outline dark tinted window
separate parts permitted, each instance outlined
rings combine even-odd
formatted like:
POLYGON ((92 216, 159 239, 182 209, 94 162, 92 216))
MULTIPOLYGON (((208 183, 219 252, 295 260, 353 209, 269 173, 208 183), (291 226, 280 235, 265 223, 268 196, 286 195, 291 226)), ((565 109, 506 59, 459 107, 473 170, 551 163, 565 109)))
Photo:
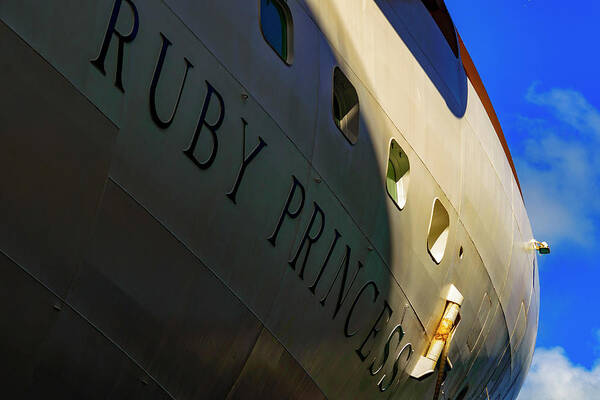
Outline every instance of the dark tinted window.
POLYGON ((287 63, 291 63, 291 47, 292 25, 291 14, 287 5, 281 0, 261 0, 260 17, 261 30, 266 41, 281 58, 287 63))
POLYGON ((459 57, 458 44, 455 29, 451 18, 443 0, 421 0, 430 13, 446 39, 455 56, 459 57))
POLYGON ((355 144, 358 140, 359 126, 359 101, 357 93, 352 84, 337 66, 334 71, 333 84, 333 118, 336 125, 342 132, 346 138, 351 144, 355 144))

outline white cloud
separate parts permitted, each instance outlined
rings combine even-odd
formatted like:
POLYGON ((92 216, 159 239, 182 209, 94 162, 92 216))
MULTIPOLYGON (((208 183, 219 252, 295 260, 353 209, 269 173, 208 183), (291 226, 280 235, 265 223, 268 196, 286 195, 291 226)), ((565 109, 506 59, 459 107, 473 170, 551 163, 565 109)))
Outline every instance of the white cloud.
POLYGON ((600 365, 596 364, 595 368, 589 369, 571 363, 561 347, 550 349, 537 348, 534 355, 532 365, 524 385, 517 400, 598 400, 600 396, 600 365))
POLYGON ((515 157, 528 211, 535 234, 541 240, 548 241, 551 245, 566 241, 586 247, 591 246, 599 232, 598 221, 600 217, 600 204, 597 200, 600 196, 600 159, 596 154, 596 150, 600 145, 600 112, 588 102, 582 94, 573 90, 559 89, 552 89, 546 92, 539 92, 533 84, 527 92, 526 99, 532 103, 551 110, 551 116, 547 118, 535 118, 519 117, 518 126, 528 134, 519 156, 515 157))
POLYGON ((589 133, 593 133, 600 136, 600 113, 593 105, 592 106, 580 92, 569 89, 554 88, 546 92, 536 92, 537 85, 535 84, 528 89, 526 96, 527 100, 534 104, 551 108, 554 112, 556 117, 581 132, 589 133))
POLYGON ((517 159, 520 179, 524 188, 524 195, 535 233, 544 240, 556 242, 567 240, 586 246, 591 244, 590 238, 596 234, 595 217, 600 211, 600 206, 596 200, 598 195, 598 186, 594 183, 598 180, 596 168, 590 167, 595 163, 589 149, 577 142, 562 140, 551 133, 542 138, 529 140, 525 144, 524 157, 517 159))

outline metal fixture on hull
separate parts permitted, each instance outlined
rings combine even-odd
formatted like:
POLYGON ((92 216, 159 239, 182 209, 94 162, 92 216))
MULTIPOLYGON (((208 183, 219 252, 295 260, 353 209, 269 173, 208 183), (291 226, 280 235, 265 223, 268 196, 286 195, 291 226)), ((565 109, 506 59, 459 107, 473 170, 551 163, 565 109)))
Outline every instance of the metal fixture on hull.
POLYGON ((445 298, 446 304, 444 312, 437 328, 428 348, 425 356, 421 356, 415 365, 410 375, 417 379, 421 379, 427 375, 433 373, 444 347, 449 346, 456 327, 460 319, 459 315, 460 307, 464 298, 455 286, 451 285, 445 298))
POLYGON ((535 250, 537 250, 540 255, 550 254, 550 247, 548 243, 546 242, 541 242, 534 240, 532 240, 532 244, 535 250))

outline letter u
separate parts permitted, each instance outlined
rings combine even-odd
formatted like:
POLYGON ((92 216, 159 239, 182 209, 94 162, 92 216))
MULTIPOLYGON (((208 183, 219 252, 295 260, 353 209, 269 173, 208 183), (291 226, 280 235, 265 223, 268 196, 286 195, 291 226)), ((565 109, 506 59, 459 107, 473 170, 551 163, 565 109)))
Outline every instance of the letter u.
POLYGON ((166 36, 161 32, 160 34, 162 38, 162 47, 155 71, 153 77, 150 89, 149 102, 150 100, 150 110, 152 118, 156 125, 163 129, 168 128, 172 123, 178 108, 187 77, 189 69, 194 67, 193 66, 190 61, 184 57, 186 65, 184 76, 178 95, 175 106, 168 120, 162 120, 158 114, 156 103, 156 89, 162 73, 168 47, 172 44, 166 36))

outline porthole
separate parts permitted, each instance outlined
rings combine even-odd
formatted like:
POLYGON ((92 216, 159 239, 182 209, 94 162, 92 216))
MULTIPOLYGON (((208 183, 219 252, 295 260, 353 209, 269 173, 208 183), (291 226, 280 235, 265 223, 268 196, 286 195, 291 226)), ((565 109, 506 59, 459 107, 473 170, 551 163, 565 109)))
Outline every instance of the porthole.
POLYGON ((445 208, 442 204, 440 200, 436 198, 434 201, 428 232, 427 243, 428 250, 433 260, 438 264, 441 262, 445 252, 449 234, 449 215, 445 208))
POLYGON ((390 145, 388 163, 386 178, 386 185, 387 193, 399 209, 403 209, 406 203, 410 174, 410 167, 408 158, 406 154, 394 139, 392 140, 390 145))
POLYGON ((269 45, 279 56, 286 64, 291 64, 293 57, 293 22, 290 9, 283 0, 260 0, 260 25, 262 34, 265 40, 269 45))
POLYGON ((333 82, 333 93, 332 104, 333 118, 336 125, 344 135, 347 140, 352 144, 356 143, 358 139, 359 127, 359 101, 357 93, 352 84, 337 66, 334 71, 333 82))

